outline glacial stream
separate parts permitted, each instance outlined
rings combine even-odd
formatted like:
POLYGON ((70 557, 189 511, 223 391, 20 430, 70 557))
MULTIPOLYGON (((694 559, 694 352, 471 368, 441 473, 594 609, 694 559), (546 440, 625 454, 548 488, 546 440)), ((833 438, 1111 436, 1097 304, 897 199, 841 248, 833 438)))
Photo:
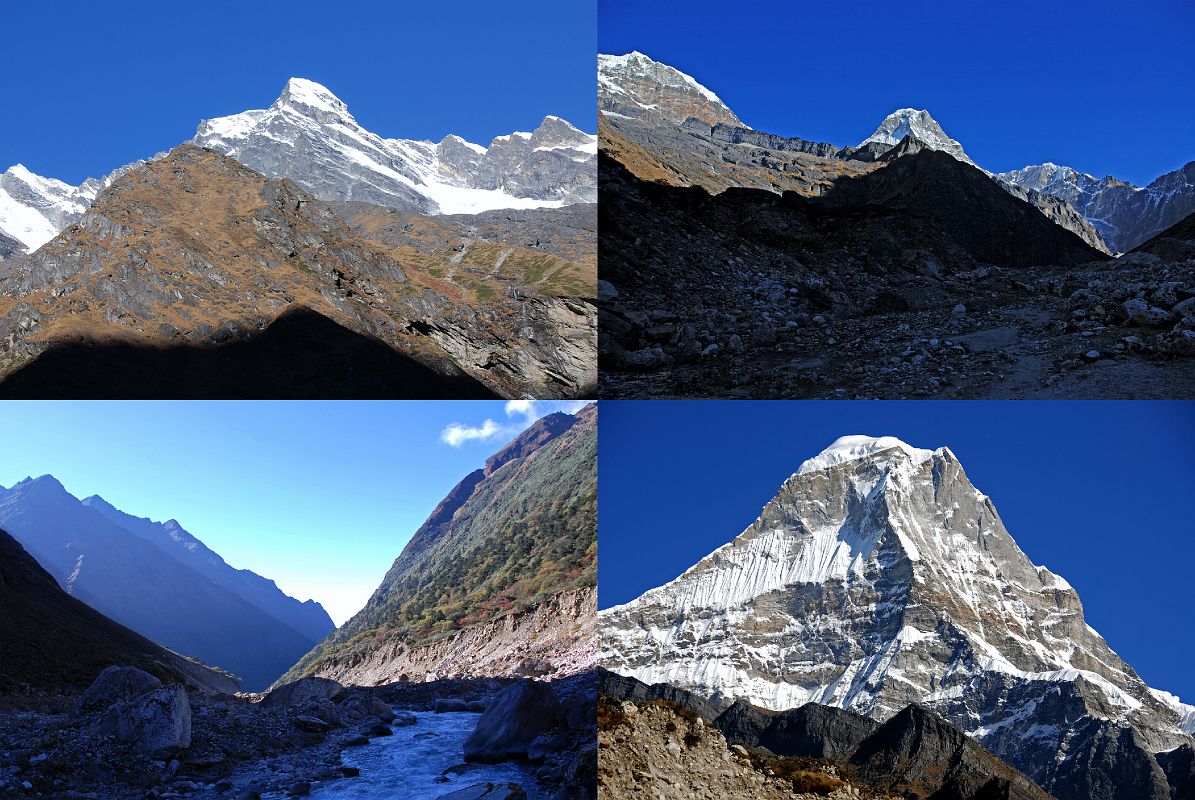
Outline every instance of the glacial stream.
POLYGON ((480 714, 416 712, 416 725, 394 728, 393 736, 373 738, 369 745, 344 750, 342 764, 360 769, 360 775, 312 786, 310 797, 314 800, 433 800, 443 795, 480 783, 517 782, 527 793, 529 800, 538 800, 534 776, 523 767, 512 763, 493 765, 463 764, 463 744, 475 727, 480 714), (444 772, 459 765, 462 771, 444 772))

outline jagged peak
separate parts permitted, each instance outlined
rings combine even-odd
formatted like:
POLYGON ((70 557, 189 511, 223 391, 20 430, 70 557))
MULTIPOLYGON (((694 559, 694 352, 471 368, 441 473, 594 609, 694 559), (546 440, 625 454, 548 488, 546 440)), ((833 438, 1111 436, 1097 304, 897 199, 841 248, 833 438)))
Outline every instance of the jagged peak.
POLYGON ((863 147, 873 142, 896 147, 907 137, 911 137, 930 148, 948 153, 959 160, 974 164, 959 142, 947 135, 942 127, 927 110, 908 107, 898 109, 887 115, 873 133, 858 146, 863 147))

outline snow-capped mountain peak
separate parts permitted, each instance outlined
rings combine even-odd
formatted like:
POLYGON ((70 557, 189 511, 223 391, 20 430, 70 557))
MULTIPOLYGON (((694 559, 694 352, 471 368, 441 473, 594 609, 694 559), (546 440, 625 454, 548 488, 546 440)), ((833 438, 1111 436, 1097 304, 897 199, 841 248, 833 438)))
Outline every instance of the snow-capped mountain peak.
POLYGON ((1065 580, 1031 561, 1006 530, 991 500, 972 484, 950 449, 923 450, 891 437, 845 436, 801 465, 747 529, 668 583, 600 613, 603 666, 647 683, 669 683, 695 692, 724 707, 738 699, 779 711, 811 702, 842 707, 883 721, 910 703, 924 703, 1050 789, 1050 776, 1063 754, 1101 747, 1102 739, 1130 726, 1149 754, 1190 743, 1191 707, 1151 690, 1085 621, 1078 595, 1065 580))
POLYGON ((895 147, 906 137, 912 137, 931 149, 943 151, 966 163, 974 164, 959 142, 948 136, 936 120, 925 109, 903 108, 890 113, 872 134, 860 143, 860 148, 872 142, 895 147))
POLYGON ((19 242, 30 252, 52 239, 63 227, 81 216, 97 193, 101 183, 90 178, 77 188, 58 180, 39 176, 18 163, 0 175, 0 231, 19 242))
POLYGON ((721 123, 741 127, 746 127, 717 95, 689 75, 673 67, 655 61, 637 50, 623 55, 598 54, 598 85, 599 107, 603 113, 636 118, 655 118, 679 125, 691 117, 712 126, 721 123))
POLYGON ((896 450, 919 464, 933 456, 933 451, 913 447, 894 437, 889 436, 875 437, 856 435, 847 435, 839 438, 816 456, 803 462, 796 473, 801 474, 836 466, 845 462, 868 457, 887 450, 896 450))
POLYGON ((556 207, 570 203, 596 201, 596 137, 585 134, 558 117, 548 116, 536 131, 496 137, 487 148, 450 134, 438 142, 384 138, 360 126, 343 101, 321 84, 302 78, 291 78, 270 108, 202 121, 192 142, 232 157, 267 176, 290 178, 322 200, 354 200, 427 213, 474 213, 501 208, 556 207))

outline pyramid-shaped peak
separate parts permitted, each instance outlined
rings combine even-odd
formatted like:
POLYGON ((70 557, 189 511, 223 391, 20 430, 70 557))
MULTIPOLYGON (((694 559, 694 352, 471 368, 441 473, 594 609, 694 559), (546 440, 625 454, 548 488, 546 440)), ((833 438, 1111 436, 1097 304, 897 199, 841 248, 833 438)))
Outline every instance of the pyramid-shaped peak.
POLYGON ((313 109, 321 112, 339 114, 347 114, 347 105, 322 84, 304 78, 292 77, 288 81, 279 97, 274 103, 275 107, 283 106, 298 109, 313 109))
POLYGON ((959 160, 974 164, 959 142, 950 137, 926 109, 900 108, 888 115, 871 135, 861 143, 860 147, 873 142, 896 147, 906 137, 914 139, 932 149, 946 152, 959 160))
POLYGON ((830 468, 846 462, 863 459, 884 451, 897 450, 919 464, 932 457, 934 451, 913 447, 895 437, 888 436, 876 437, 861 435, 847 435, 837 439, 816 456, 803 462, 798 470, 797 475, 830 468))

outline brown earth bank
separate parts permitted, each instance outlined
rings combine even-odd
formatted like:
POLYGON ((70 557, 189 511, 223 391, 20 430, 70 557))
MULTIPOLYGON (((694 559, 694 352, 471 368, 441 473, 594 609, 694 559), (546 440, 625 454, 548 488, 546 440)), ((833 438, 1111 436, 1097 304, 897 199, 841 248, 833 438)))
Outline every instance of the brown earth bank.
POLYGON ((0 796, 113 800, 152 798, 254 798, 271 791, 299 797, 328 782, 357 779, 360 770, 342 764, 341 753, 392 733, 394 727, 418 724, 413 711, 483 712, 461 755, 462 764, 445 771, 467 774, 466 762, 512 761, 525 764, 539 796, 568 800, 592 797, 596 764, 595 691, 592 673, 548 683, 522 679, 483 678, 368 687, 343 687, 331 681, 309 678, 262 695, 205 695, 162 682, 134 667, 109 670, 83 693, 10 685, 0 692, 0 796))
POLYGON ((199 396, 292 396, 284 379, 270 386, 251 381, 262 365, 296 374, 296 396, 427 396, 580 397, 591 394, 596 381, 595 209, 592 205, 535 212, 492 212, 477 218, 427 218, 356 204, 320 203, 288 180, 271 180, 213 151, 185 144, 163 158, 128 171, 102 192, 83 218, 33 254, 9 259, 0 272, 0 380, 28 366, 12 395, 45 387, 66 397, 125 392, 126 384, 149 386, 134 396, 193 392, 184 382, 210 380, 213 388, 199 396), (101 365, 89 374, 100 383, 53 376, 53 372, 84 367, 91 358, 101 365), (300 309, 311 324, 298 330, 285 316, 300 309), (293 348, 286 358, 308 362, 289 366, 275 350, 293 348), (110 386, 99 372, 116 371, 110 386), (322 348, 314 340, 333 332, 322 348), (340 352, 349 365, 335 363, 340 352))

